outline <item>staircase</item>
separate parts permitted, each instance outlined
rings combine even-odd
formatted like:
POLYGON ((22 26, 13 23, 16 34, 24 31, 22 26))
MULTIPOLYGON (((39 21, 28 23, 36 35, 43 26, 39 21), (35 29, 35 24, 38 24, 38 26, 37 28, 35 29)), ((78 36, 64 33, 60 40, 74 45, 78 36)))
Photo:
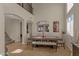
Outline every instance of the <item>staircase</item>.
POLYGON ((15 41, 11 39, 7 33, 6 31, 5 33, 5 44, 7 45, 15 42, 15 41))

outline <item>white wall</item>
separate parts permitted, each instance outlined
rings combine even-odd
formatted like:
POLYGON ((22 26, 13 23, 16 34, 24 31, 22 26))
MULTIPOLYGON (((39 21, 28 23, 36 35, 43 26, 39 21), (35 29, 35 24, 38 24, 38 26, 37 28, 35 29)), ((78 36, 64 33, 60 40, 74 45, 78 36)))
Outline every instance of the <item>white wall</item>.
POLYGON ((5 53, 5 38, 4 31, 5 31, 4 28, 5 30, 4 23, 5 25, 4 17, 3 8, 1 3, 0 5, 0 55, 4 55, 5 53))
POLYGON ((5 30, 9 36, 12 40, 16 40, 14 41, 16 42, 20 41, 20 20, 16 19, 17 18, 12 18, 9 16, 10 17, 6 16, 5 21, 5 30))
POLYGON ((79 32, 79 15, 78 17, 79 13, 79 3, 75 3, 77 4, 74 4, 74 12, 73 10, 74 16, 74 36, 76 41, 78 39, 79 40, 78 38, 79 34, 78 36, 79 32))
POLYGON ((14 3, 10 4, 6 3, 7 4, 3 4, 4 10, 6 15, 7 14, 14 14, 20 16, 22 20, 22 43, 24 44, 27 40, 26 25, 27 20, 32 20, 33 16, 33 15, 29 13, 29 12, 25 10, 21 7, 18 5, 14 3))
MULTIPOLYGON (((72 52, 72 44, 70 44, 74 41, 77 41, 78 37, 79 29, 79 4, 74 4, 74 5, 70 11, 67 15, 66 18, 67 16, 66 21, 67 19, 67 18, 73 14, 74 15, 74 19, 73 30, 73 34, 74 32, 73 37, 68 34, 66 34, 64 39, 66 40, 66 46, 68 46, 68 47, 72 52)), ((66 23, 66 25, 67 25, 67 24, 66 23)), ((66 26, 66 28, 67 28, 67 27, 66 26)))
POLYGON ((48 21, 49 27, 49 32, 46 34, 48 35, 52 36, 50 35, 55 36, 57 36, 61 38, 62 37, 61 32, 65 30, 65 26, 64 23, 65 19, 64 16, 65 18, 64 11, 64 4, 59 4, 55 3, 57 4, 51 3, 45 3, 41 4, 43 3, 39 3, 37 4, 33 4, 33 11, 35 12, 33 12, 35 19, 34 20, 33 31, 32 29, 33 33, 33 34, 37 35, 38 34, 42 34, 38 32, 37 31, 37 27, 36 23, 40 20, 44 20, 48 21), (53 21, 57 21, 55 20, 59 21, 59 32, 58 33, 54 33, 53 30, 53 21))
POLYGON ((25 43, 27 39, 26 28, 26 24, 27 20, 30 20, 28 19, 32 20, 33 15, 31 14, 27 11, 23 9, 23 8, 16 4, 10 4, 6 3, 8 4, 0 4, 0 55, 4 55, 5 53, 5 33, 4 35, 5 31, 5 16, 4 18, 5 14, 14 14, 20 16, 22 19, 22 32, 23 36, 22 39, 23 39, 22 43, 25 43))

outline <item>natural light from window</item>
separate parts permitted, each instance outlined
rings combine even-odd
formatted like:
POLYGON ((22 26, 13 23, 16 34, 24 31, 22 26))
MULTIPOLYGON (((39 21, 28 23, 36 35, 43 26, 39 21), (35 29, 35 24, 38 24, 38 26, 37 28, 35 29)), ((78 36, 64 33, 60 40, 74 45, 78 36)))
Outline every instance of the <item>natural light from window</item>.
POLYGON ((11 52, 12 53, 20 53, 24 51, 21 49, 17 49, 11 52))
POLYGON ((73 35, 73 24, 74 18, 73 20, 74 16, 73 13, 69 18, 68 16, 67 23, 67 34, 71 35, 72 37, 73 35))
POLYGON ((67 3, 67 13, 70 11, 74 4, 72 3, 67 3))

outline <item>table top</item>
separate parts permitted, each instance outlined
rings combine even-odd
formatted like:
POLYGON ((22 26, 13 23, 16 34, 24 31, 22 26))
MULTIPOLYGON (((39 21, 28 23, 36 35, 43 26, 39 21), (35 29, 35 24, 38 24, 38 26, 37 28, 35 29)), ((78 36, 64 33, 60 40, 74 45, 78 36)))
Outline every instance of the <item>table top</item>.
POLYGON ((30 39, 35 40, 60 40, 60 38, 54 37, 33 37, 30 39))

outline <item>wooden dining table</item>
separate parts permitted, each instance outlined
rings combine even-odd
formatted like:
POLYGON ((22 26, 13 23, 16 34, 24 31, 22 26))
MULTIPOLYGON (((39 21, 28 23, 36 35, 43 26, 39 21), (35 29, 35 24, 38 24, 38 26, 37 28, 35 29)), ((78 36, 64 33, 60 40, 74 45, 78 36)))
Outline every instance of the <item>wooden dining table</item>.
POLYGON ((56 46, 56 51, 57 49, 58 44, 57 46, 58 43, 58 40, 60 40, 60 38, 56 37, 32 37, 31 40, 32 40, 32 44, 33 46, 40 45, 45 45, 52 46, 56 46))

